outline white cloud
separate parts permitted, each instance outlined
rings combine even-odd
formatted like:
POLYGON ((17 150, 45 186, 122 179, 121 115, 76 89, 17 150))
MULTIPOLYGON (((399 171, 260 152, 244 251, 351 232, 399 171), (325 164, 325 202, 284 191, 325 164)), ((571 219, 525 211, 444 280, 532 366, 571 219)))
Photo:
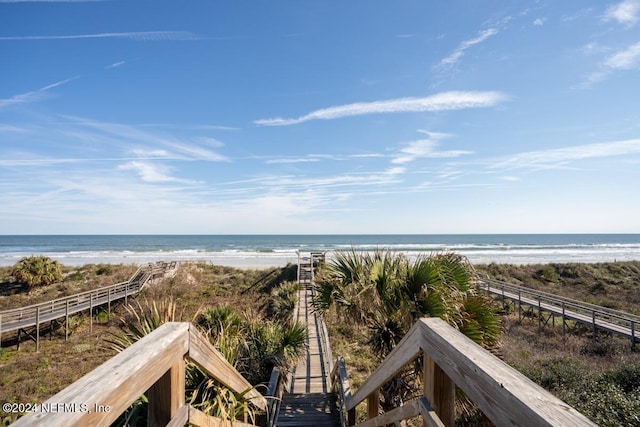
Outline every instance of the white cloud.
POLYGON ((451 66, 458 62, 464 54, 466 50, 475 45, 481 43, 490 37, 498 33, 498 29, 491 28, 486 30, 480 31, 478 36, 472 39, 464 41, 448 56, 444 58, 437 64, 441 67, 451 66))
POLYGON ((640 13, 640 1, 636 0, 625 0, 621 2, 610 6, 606 10, 603 16, 603 21, 615 21, 626 26, 630 27, 634 25, 638 22, 640 13))
POLYGON ((546 22, 546 18, 538 18, 533 21, 533 25, 538 26, 542 26, 546 22))
POLYGON ((314 111, 298 118, 282 118, 260 119, 253 122, 258 125, 269 126, 292 125, 314 120, 329 120, 352 116, 371 114, 405 112, 427 112, 464 109, 471 108, 489 107, 507 99, 506 95, 499 92, 470 92, 452 91, 421 98, 403 98, 380 101, 364 102, 350 104, 331 107, 314 111))
POLYGON ((25 40, 57 40, 80 39, 109 38, 123 38, 138 41, 160 41, 167 40, 182 41, 197 40, 201 38, 193 33, 185 31, 147 31, 145 32, 127 32, 105 33, 70 35, 52 35, 30 36, 6 36, 0 37, 0 40, 12 40, 16 41, 25 40))
POLYGON ((438 151, 437 148, 441 140, 449 137, 452 135, 442 133, 419 131, 428 135, 428 139, 422 139, 411 142, 407 144, 403 148, 399 150, 399 154, 394 157, 391 162, 397 164, 407 163, 415 160, 418 158, 448 158, 457 157, 473 153, 469 151, 461 150, 438 151))
POLYGON ((135 149, 131 150, 132 154, 141 158, 167 158, 171 156, 169 152, 165 150, 159 149, 135 149))
POLYGON ((628 140, 588 144, 547 150, 533 151, 521 153, 499 161, 493 164, 490 168, 499 169, 540 168, 546 168, 561 167, 572 161, 594 158, 609 157, 636 154, 640 154, 640 139, 632 139, 628 140))
POLYGON ((152 164, 147 162, 131 161, 119 166, 118 170, 131 170, 137 173, 143 181, 151 183, 159 183, 174 182, 190 184, 195 184, 195 182, 190 180, 186 180, 174 177, 169 174, 170 168, 160 165, 152 164))
POLYGON ((296 163, 317 162, 321 160, 318 158, 280 158, 278 159, 271 159, 266 161, 265 163, 270 164, 283 164, 296 163))
POLYGON ((0 109, 8 107, 13 105, 20 104, 35 102, 41 99, 47 91, 62 85, 79 78, 78 76, 71 78, 67 79, 45 86, 37 90, 17 95, 7 99, 0 99, 0 109))
POLYGON ((106 67, 105 68, 105 69, 109 69, 116 68, 120 67, 126 64, 126 61, 119 61, 111 64, 106 67))
POLYGON ((616 71, 629 70, 640 68, 640 42, 632 45, 607 57, 601 64, 599 70, 595 71, 588 75, 583 83, 580 87, 585 88, 595 83, 602 81, 612 73, 616 71))
POLYGON ((74 117, 66 117, 71 120, 72 130, 68 127, 61 129, 63 133, 70 135, 77 139, 81 139, 85 141, 94 141, 123 146, 127 151, 138 150, 149 152, 161 150, 166 153, 165 157, 186 160, 223 161, 229 161, 228 158, 208 148, 210 146, 218 147, 225 144, 212 138, 204 137, 189 139, 180 139, 166 135, 147 131, 135 126, 115 123, 92 121, 74 117))
POLYGON ((628 70, 640 66, 640 42, 630 46, 626 49, 618 52, 614 54, 605 60, 604 65, 606 67, 613 70, 628 70))

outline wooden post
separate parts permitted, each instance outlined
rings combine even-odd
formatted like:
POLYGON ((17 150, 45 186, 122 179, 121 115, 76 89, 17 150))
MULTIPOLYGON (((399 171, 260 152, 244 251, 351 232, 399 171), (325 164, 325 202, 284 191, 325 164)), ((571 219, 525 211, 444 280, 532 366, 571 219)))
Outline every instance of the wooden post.
POLYGON ((356 409, 354 408, 347 412, 347 422, 348 426, 352 426, 356 424, 356 409))
POLYGON ((541 298, 542 297, 538 296, 538 333, 542 332, 541 331, 542 326, 541 325, 542 318, 541 303, 541 298))
POLYGON ((377 389, 367 397, 367 419, 371 419, 377 417, 379 414, 379 390, 377 389))
POLYGON ((593 336, 592 339, 594 343, 596 340, 596 324, 595 315, 595 311, 592 310, 592 332, 593 336))
POLYGON ((38 306, 36 310, 36 352, 39 352, 39 347, 40 327, 40 307, 38 306))
POLYGON ((90 325, 90 334, 92 334, 93 328, 93 320, 92 316, 93 310, 93 293, 90 293, 90 305, 89 309, 90 325))
POLYGON ((562 302, 562 331, 563 343, 565 339, 566 327, 565 306, 565 302, 562 302))
POLYGON ((110 318, 111 302, 111 288, 108 288, 108 308, 107 312, 108 316, 108 320, 110 318))
POLYGON ((518 306, 519 322, 523 321, 522 320, 522 316, 521 301, 521 291, 519 288, 518 293, 518 306))
POLYGON ((149 390, 149 394, 148 399, 149 403, 148 410, 148 425, 154 426, 159 425, 167 425, 176 414, 181 407, 185 405, 185 364, 184 359, 180 358, 149 390))
POLYGON ((434 409, 440 419, 446 427, 453 427, 455 424, 455 384, 437 364, 425 353, 423 355, 423 380, 424 386, 423 393, 434 409))
MULTIPOLYGON (((632 344, 631 348, 634 349, 635 349, 636 342, 635 333, 635 323, 632 319, 631 324, 631 338, 632 344)), ((1 317, 0 319, 1 321, 1 317)))
POLYGON ((68 335, 69 319, 69 300, 66 301, 65 314, 65 341, 69 340, 68 339, 68 335))

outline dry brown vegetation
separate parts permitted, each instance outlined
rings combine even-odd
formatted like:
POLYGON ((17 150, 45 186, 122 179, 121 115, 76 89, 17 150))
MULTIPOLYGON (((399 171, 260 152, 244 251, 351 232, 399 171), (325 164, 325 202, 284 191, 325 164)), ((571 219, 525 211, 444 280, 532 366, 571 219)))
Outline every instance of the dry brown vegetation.
MULTIPOLYGON (((588 330, 579 335, 567 334, 563 339, 560 321, 556 322, 556 329, 549 326, 539 331, 537 318, 519 320, 515 307, 503 307, 496 303, 496 309, 502 312, 502 335, 499 345, 490 349, 507 363, 519 370, 602 425, 640 425, 640 400, 632 397, 640 391, 640 351, 631 351, 630 340, 599 333, 595 342, 588 330), (619 380, 628 388, 612 384, 612 378, 619 380), (593 388, 602 393, 589 393, 593 388), (606 392, 615 389, 612 395, 606 392)), ((475 266, 478 274, 555 294, 633 313, 640 314, 640 262, 621 262, 617 263, 526 265, 512 265, 492 264, 475 266)), ((334 311, 326 316, 334 357, 344 356, 352 386, 355 390, 374 371, 378 364, 372 357, 367 342, 367 329, 353 327, 339 319, 334 311)), ((475 425, 460 420, 460 425, 475 425)))
MULTIPOLYGON (((86 315, 74 317, 69 342, 64 342, 64 331, 55 331, 53 340, 41 339, 41 352, 35 353, 35 344, 30 341, 23 342, 19 351, 3 337, 4 348, 0 350, 0 401, 24 403, 42 401, 76 380, 115 354, 104 341, 110 334, 122 331, 119 319, 123 312, 117 306, 108 320, 104 314, 95 316, 93 334, 89 334, 89 319, 86 315)), ((582 381, 583 387, 598 387, 600 377, 612 376, 611 371, 626 366, 640 366, 640 352, 631 352, 628 341, 601 334, 595 343, 588 332, 581 336, 569 335, 563 340, 560 328, 545 328, 539 334, 537 320, 525 319, 519 323, 517 315, 505 313, 502 318, 503 333, 497 353, 507 362, 549 388, 555 388, 555 379, 582 381)), ((479 274, 489 274, 492 278, 626 311, 640 314, 640 261, 619 263, 526 265, 522 266, 493 264, 475 266, 479 274)), ((258 309, 270 284, 293 279, 295 270, 274 271, 266 280, 267 270, 242 270, 205 264, 189 264, 181 267, 172 278, 165 279, 143 292, 147 298, 172 297, 179 305, 179 318, 190 321, 201 306, 226 303, 244 310, 258 309)), ((24 293, 11 284, 7 268, 0 269, 0 309, 31 304, 123 281, 129 278, 137 267, 129 265, 88 265, 78 268, 65 268, 65 279, 62 283, 24 293)), ((329 314, 327 318, 333 354, 345 358, 353 387, 357 388, 378 365, 366 343, 367 330, 357 329, 329 314)), ((553 389, 565 399, 582 398, 574 391, 553 389)), ((606 401, 602 404, 614 405, 614 410, 623 411, 616 402, 606 401)), ((601 411, 597 401, 593 410, 601 411)), ((5 417, 2 422, 8 422, 13 418, 5 417)))
MULTIPOLYGON (((126 313, 121 304, 114 306, 110 318, 103 312, 95 313, 93 319, 93 333, 89 333, 90 321, 88 314, 74 316, 70 324, 70 335, 68 341, 64 341, 64 330, 53 331, 51 341, 48 334, 41 337, 39 354, 35 352, 35 343, 23 340, 18 351, 10 334, 3 334, 3 346, 0 350, 0 402, 30 403, 41 402, 75 381, 114 355, 115 351, 106 339, 123 332, 121 319, 126 313)), ((296 271, 289 268, 269 270, 238 269, 202 263, 181 265, 173 276, 159 281, 143 291, 141 297, 156 300, 171 298, 177 303, 177 316, 179 320, 191 321, 199 310, 227 303, 241 311, 259 311, 271 287, 285 280, 290 280, 296 271)), ((10 280, 6 269, 0 270, 0 289, 4 289, 0 301, 2 308, 15 308, 127 280, 136 271, 136 266, 126 265, 111 266, 103 265, 89 265, 76 269, 69 269, 62 283, 35 290, 28 294, 18 292, 10 280)), ((4 423, 11 422, 15 418, 0 411, 0 420, 4 423)))

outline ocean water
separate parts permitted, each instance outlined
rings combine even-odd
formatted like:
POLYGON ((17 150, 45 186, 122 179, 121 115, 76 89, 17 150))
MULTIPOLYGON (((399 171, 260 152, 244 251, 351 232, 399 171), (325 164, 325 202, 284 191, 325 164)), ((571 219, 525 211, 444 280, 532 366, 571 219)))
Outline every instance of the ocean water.
POLYGON ((282 266, 297 261, 297 252, 320 251, 327 252, 329 258, 335 250, 371 251, 378 249, 386 249, 404 252, 411 257, 442 251, 453 251, 468 257, 471 262, 481 264, 493 262, 519 264, 561 262, 594 262, 640 260, 640 234, 486 234, 482 235, 93 235, 46 235, 0 236, 0 266, 12 265, 24 256, 35 255, 46 255, 66 265, 75 266, 91 263, 114 263, 137 264, 160 261, 203 261, 238 267, 255 267, 282 266))

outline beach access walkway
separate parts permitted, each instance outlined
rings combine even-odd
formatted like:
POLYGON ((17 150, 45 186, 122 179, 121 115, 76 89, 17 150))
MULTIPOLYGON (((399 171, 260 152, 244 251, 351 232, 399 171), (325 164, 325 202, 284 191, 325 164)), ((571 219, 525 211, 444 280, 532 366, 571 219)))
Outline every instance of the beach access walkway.
POLYGON ((533 289, 491 279, 482 279, 477 284, 478 288, 486 291, 489 295, 516 303, 520 321, 525 314, 531 317, 536 317, 533 311, 537 311, 539 330, 551 322, 554 326, 556 316, 560 319, 564 336, 568 327, 567 321, 571 321, 576 325, 583 325, 592 331, 592 336, 595 341, 599 330, 629 339, 633 349, 640 340, 640 316, 607 308, 533 289))
POLYGON ((17 331, 18 333, 17 341, 18 349, 23 336, 30 338, 36 343, 36 351, 38 351, 42 326, 49 324, 49 330, 53 332, 54 324, 64 327, 66 340, 68 333, 70 316, 85 311, 92 313, 95 308, 105 306, 108 314, 110 314, 112 304, 122 299, 126 301, 128 297, 139 292, 152 280, 165 274, 170 271, 175 270, 177 263, 158 262, 158 263, 140 266, 128 281, 115 284, 41 303, 19 308, 0 311, 0 345, 2 341, 2 334, 17 331))
POLYGON ((166 323, 43 403, 43 408, 58 408, 62 401, 68 408, 84 408, 89 403, 94 410, 47 410, 31 412, 16 421, 15 426, 56 426, 85 425, 110 426, 146 392, 148 401, 148 425, 182 426, 187 424, 199 427, 235 425, 239 427, 346 426, 377 427, 402 424, 408 419, 421 419, 423 425, 433 427, 453 427, 455 423, 456 389, 462 390, 494 425, 596 426, 590 420, 479 346, 440 318, 423 318, 418 320, 397 345, 355 391, 351 389, 344 359, 338 357, 334 367, 324 319, 312 309, 314 256, 310 254, 299 258, 298 277, 301 286, 294 318, 305 323, 308 333, 308 350, 287 379, 282 378, 275 367, 264 395, 241 375, 193 324, 186 322, 170 322, 166 323), (246 412, 239 414, 231 424, 227 419, 204 413, 185 399, 186 361, 196 365, 206 374, 237 395, 241 394, 262 414, 256 424, 250 423, 246 412), (394 408, 385 410, 381 406, 382 389, 404 369, 421 367, 422 385, 413 398, 394 408), (356 415, 357 407, 367 410, 356 415))
POLYGON ((325 322, 322 316, 313 310, 313 267, 318 258, 312 254, 300 254, 298 265, 298 280, 302 287, 298 294, 298 302, 294 318, 306 325, 307 331, 308 349, 306 354, 293 369, 289 383, 288 391, 283 395, 279 414, 275 424, 279 427, 308 426, 322 427, 340 425, 335 396, 331 389, 330 374, 332 370, 332 359, 325 322))

